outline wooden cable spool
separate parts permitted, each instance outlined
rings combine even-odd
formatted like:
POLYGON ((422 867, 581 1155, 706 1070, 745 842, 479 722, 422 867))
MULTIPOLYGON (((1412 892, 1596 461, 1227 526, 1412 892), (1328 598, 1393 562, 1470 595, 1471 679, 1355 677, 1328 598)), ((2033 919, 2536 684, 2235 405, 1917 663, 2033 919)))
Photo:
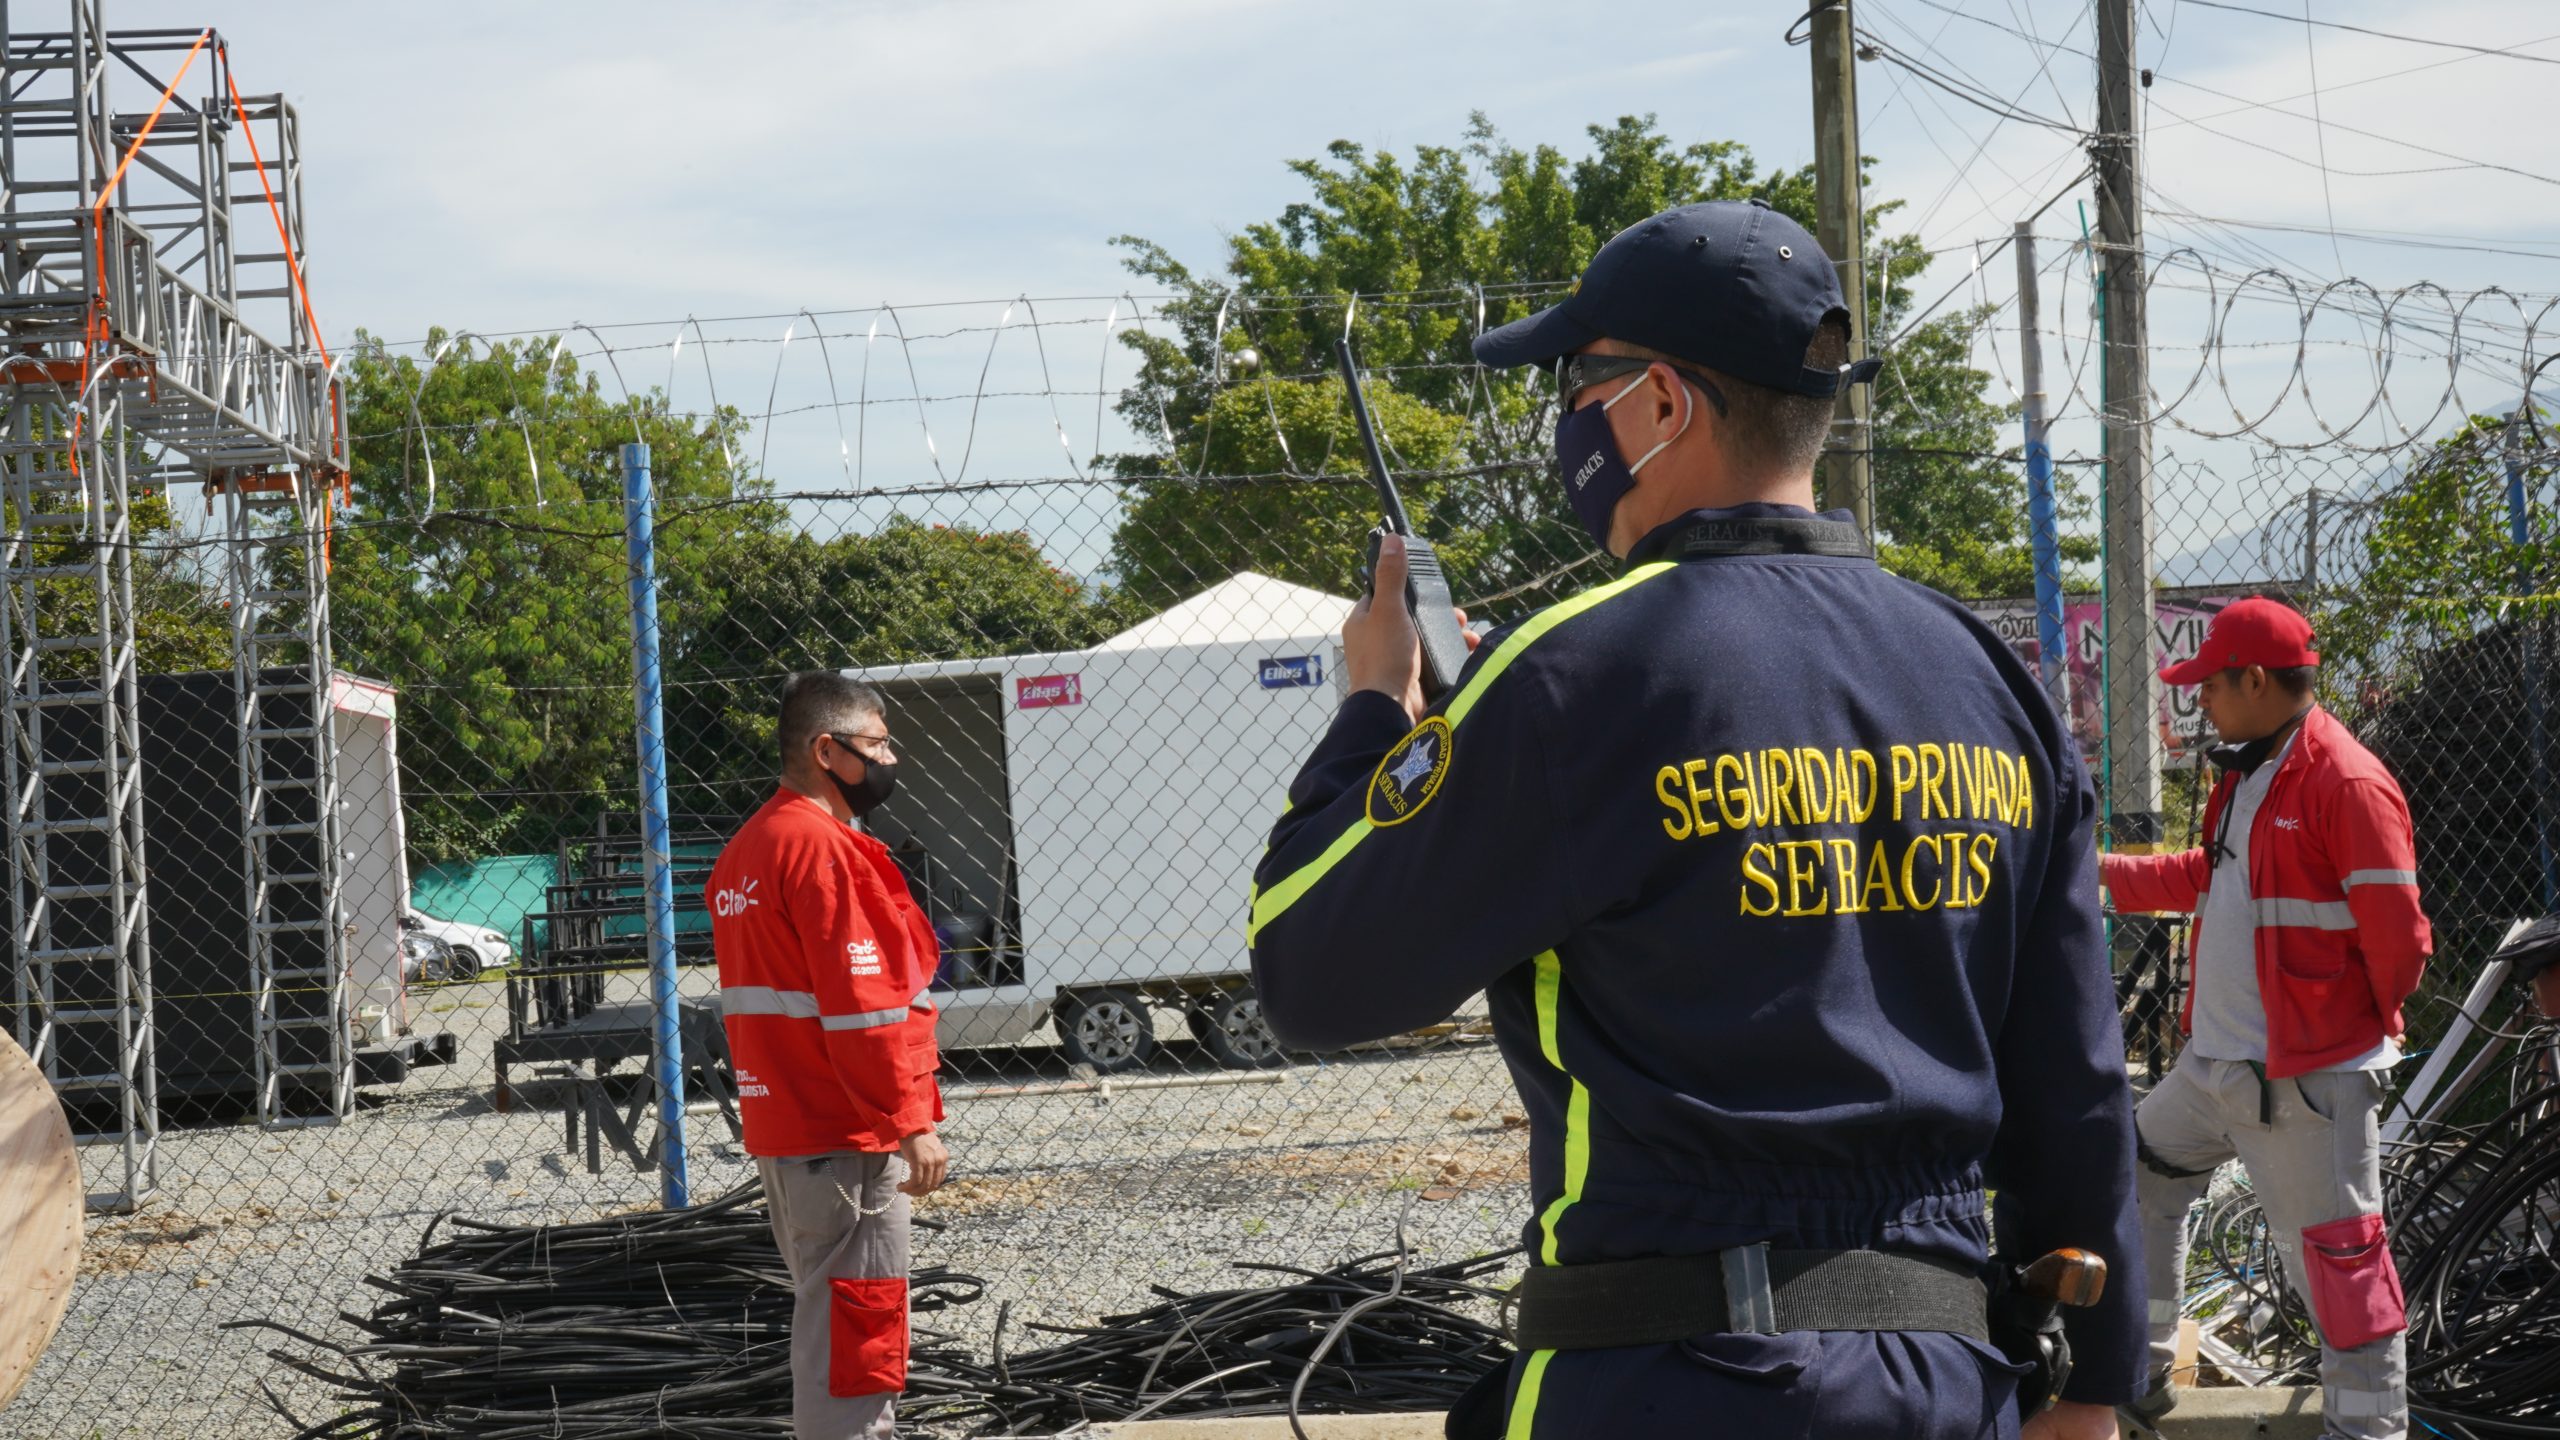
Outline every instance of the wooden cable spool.
POLYGON ((84 1196, 80 1169, 67 1121, 52 1087, 25 1051, 6 1032, 0 1032, 0 1409, 5 1409, 35 1368, 65 1312, 80 1258, 84 1196))

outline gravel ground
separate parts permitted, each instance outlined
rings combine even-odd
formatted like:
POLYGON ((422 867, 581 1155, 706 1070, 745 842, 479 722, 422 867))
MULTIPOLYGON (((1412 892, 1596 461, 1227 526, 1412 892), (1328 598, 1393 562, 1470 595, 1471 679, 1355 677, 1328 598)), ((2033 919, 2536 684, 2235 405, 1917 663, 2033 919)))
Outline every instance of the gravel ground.
MULTIPOLYGON (((1237 1283, 1232 1261, 1317 1265, 1390 1247, 1399 1214, 1431 1259, 1480 1253, 1513 1243, 1527 1207, 1524 1141, 1507 1077, 1490 1045, 1465 1036, 1441 1039, 1194 1088, 1113 1085, 1108 1093, 995 1093, 954 1100, 946 1130, 958 1178, 919 1211, 949 1225, 920 1240, 919 1256, 987 1278, 988 1300, 936 1320, 983 1352, 1001 1299, 1014 1301, 1012 1323, 1074 1323, 1147 1304, 1151 1284, 1198 1290, 1237 1283)), ((562 1148, 564 1084, 519 1076, 516 1109, 503 1115, 490 1105, 490 1053, 503 987, 490 983, 437 991, 432 1019, 464 1035, 463 1062, 369 1096, 366 1112, 340 1126, 268 1133, 240 1123, 200 1123, 163 1134, 161 1194, 135 1217, 93 1216, 74 1302, 41 1366, 0 1422, 7 1440, 283 1436, 291 1431, 261 1397, 262 1383, 306 1419, 330 1413, 324 1388, 267 1359, 261 1332, 221 1330, 224 1322, 261 1318, 335 1337, 349 1334, 336 1312, 371 1308, 364 1275, 396 1265, 442 1212, 523 1222, 579 1220, 657 1205, 659 1183, 608 1149, 600 1176, 562 1148)), ((1048 1048, 964 1055, 950 1089, 1037 1090, 1079 1084, 1048 1048)), ((716 1114, 692 1119, 694 1194, 714 1195, 752 1176, 716 1114)), ((1234 1078, 1215 1069, 1172 1022, 1149 1078, 1234 1078)), ((102 1185, 106 1152, 84 1152, 94 1185, 102 1185)))

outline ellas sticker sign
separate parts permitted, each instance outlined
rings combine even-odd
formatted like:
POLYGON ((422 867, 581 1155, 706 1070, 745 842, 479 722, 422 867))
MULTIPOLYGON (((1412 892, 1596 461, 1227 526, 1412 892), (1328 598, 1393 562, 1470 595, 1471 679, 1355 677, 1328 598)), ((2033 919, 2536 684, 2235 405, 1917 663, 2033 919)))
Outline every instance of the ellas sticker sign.
POLYGON ((1045 708, 1080 705, 1082 700, 1079 674, 1017 678, 1017 706, 1021 709, 1045 708))

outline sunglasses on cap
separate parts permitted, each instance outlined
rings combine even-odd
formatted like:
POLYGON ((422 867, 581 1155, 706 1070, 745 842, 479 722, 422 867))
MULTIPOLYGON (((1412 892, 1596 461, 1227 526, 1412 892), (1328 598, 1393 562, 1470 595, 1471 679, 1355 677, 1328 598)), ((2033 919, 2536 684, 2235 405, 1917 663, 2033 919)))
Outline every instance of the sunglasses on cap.
POLYGON ((1661 364, 1705 395, 1721 415, 1729 415, 1729 407, 1725 397, 1713 382, 1694 370, 1677 363, 1635 357, 1576 353, 1560 357, 1555 368, 1562 408, 1568 412, 1574 409, 1580 393, 1593 385, 1646 370, 1654 364, 1661 364))

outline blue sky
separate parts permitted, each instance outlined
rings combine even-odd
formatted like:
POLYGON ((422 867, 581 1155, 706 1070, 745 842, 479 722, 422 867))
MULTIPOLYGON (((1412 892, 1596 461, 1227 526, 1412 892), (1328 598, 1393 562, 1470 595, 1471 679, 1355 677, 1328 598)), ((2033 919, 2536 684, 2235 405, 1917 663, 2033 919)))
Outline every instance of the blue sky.
MULTIPOLYGON (((677 318, 967 301, 937 314, 971 332, 925 360, 924 390, 971 368, 1012 296, 1110 296, 1127 284, 1108 238, 1135 231, 1213 269, 1225 234, 1301 196, 1282 164, 1340 138, 1391 148, 1455 141, 1478 108, 1515 141, 1578 149, 1584 124, 1649 111, 1677 138, 1738 138, 1774 167, 1810 158, 1809 54, 1780 41, 1795 6, 1623 7, 1317 0, 951 0, 947 3, 450 3, 431 7, 110 0, 112 26, 217 24, 249 91, 283 90, 303 112, 313 291, 327 332, 413 341, 433 325, 497 332, 630 321, 614 343, 653 347, 633 383, 674 383, 677 400, 815 406, 774 425, 775 469, 812 477, 844 460, 802 321, 743 322, 713 334, 714 375, 662 363, 677 318)), ((2551 67, 2324 30, 2173 0, 2145 0, 2153 206, 2244 225, 2153 217, 2154 254, 2192 243, 2227 268, 2278 261, 2312 285, 2350 275, 2387 290, 2416 282, 2560 291, 2560 183, 2488 166, 2560 172, 2536 119, 2551 67), (2330 220, 2370 237, 2330 239, 2330 220)), ((1967 279, 1971 244, 1999 238, 2079 168, 2078 136, 1990 117, 1878 60, 1861 66, 1862 118, 1879 183, 1942 259, 1924 294, 1967 279)), ((2086 0, 1859 0, 1860 23, 1896 50, 1962 73, 2035 115, 2085 127, 2093 109, 2086 0)), ((1127 441, 1092 398, 1117 387, 1099 299, 1086 311, 1050 306, 1054 403, 997 406, 977 419, 988 473, 1055 473, 1061 455, 1127 441)), ((2435 6, 2310 0, 2317 18, 2497 46, 2531 41, 2560 58, 2560 12, 2531 0, 2460 0, 2435 6)), ((2045 217, 2053 368, 2085 351, 2086 290, 2063 275, 2076 211, 2068 198, 2045 217)), ((928 478, 969 427, 966 415, 934 401, 920 408, 936 446, 866 435, 884 472, 928 478)), ((2156 340, 2169 390, 2209 302, 2203 292, 2161 295, 2156 340)), ((2354 372, 2373 318, 2331 311, 2313 328, 2354 372)), ((2013 272, 2000 256, 1964 298, 2005 302, 2013 272)), ((1031 352, 1006 339, 990 365, 1027 390, 1031 352)), ((2281 343, 2235 352, 2234 384, 2247 408, 2249 374, 2281 343)), ((2017 336, 1983 336, 2010 366, 2017 336)), ((2388 383, 2423 388, 2411 360, 2388 383)))
MULTIPOLYGON (((1673 7, 1652 15, 1517 3, 1330 3, 1326 0, 1075 0, 1028 3, 449 4, 431 7, 116 0, 112 25, 218 25, 250 90, 283 89, 305 116, 315 271, 330 325, 406 337, 435 322, 479 328, 1035 293, 1088 293, 1116 273, 1108 236, 1133 230, 1210 261, 1224 232, 1298 196, 1281 163, 1341 138, 1395 148, 1455 138, 1475 108, 1517 140, 1576 145, 1582 125, 1623 113, 1656 112, 1675 136, 1743 139, 1773 165, 1810 158, 1807 53, 1779 43, 1791 7, 1673 7)), ((2308 53, 2301 26, 2152 0, 2144 56, 2168 77, 2151 94, 2189 118, 2236 108, 2207 90, 2302 110, 2314 63, 2331 92, 2326 119, 2529 169, 2547 148, 2527 120, 2549 69, 2326 31, 2308 53), (2436 61, 2455 62, 2394 81, 2356 86, 2366 76, 2436 61)), ((2154 112, 2151 168, 2164 193, 2202 213, 2317 227, 2333 203, 2341 224, 2530 239, 2560 231, 2560 189, 2487 172, 2336 179, 2324 204, 2317 171, 2233 144, 2227 134, 2312 154, 2313 127, 2280 114, 2247 111, 2199 131, 2154 112)), ((2032 203, 2011 182, 2053 169, 2072 138, 2001 124, 1871 61, 1861 75, 1867 148, 1881 158, 1880 190, 1907 198, 1933 245, 1999 234, 2032 203)), ((2055 46, 2090 49, 2087 5, 2076 0, 1865 0, 1860 22, 1906 51, 1925 44, 2039 114, 2089 120, 2089 62, 2002 32, 2029 28, 2055 46)), ((2560 31, 2560 14, 2525 0, 2424 7, 2314 0, 2318 16, 2495 45, 2560 31)), ((2445 162, 2331 130, 2332 166, 2374 171, 2445 162)), ((2348 268, 2387 279, 2429 274, 2409 253, 2363 246, 2348 268)), ((2515 262, 2548 284, 2553 265, 2515 262)))

